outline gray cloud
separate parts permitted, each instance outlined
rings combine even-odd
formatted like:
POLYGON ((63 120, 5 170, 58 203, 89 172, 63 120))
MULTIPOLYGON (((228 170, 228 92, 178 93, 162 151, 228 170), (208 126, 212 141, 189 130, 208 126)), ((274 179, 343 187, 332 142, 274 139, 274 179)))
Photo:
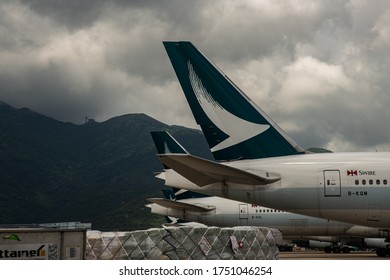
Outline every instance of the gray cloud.
POLYGON ((120 114, 142 112, 170 124, 196 126, 161 42, 165 40, 191 40, 228 75, 287 132, 304 147, 320 146, 336 150, 390 150, 390 127, 389 116, 390 98, 388 73, 390 69, 390 4, 386 1, 350 0, 315 1, 307 0, 285 1, 124 1, 52 1, 21 0, 0 2, 0 37, 0 100, 16 107, 27 107, 60 120, 81 123, 86 116, 102 121, 120 114))

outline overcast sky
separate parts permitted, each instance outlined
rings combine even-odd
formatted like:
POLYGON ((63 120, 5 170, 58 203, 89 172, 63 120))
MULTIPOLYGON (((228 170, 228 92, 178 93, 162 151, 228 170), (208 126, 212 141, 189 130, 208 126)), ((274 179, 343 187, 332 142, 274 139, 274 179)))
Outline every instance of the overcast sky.
POLYGON ((0 8, 0 100, 18 108, 25 107, 63 121, 82 123, 85 116, 101 121, 123 114, 143 112, 165 123, 197 127, 161 42, 165 40, 191 40, 299 144, 306 148, 315 146, 328 148, 334 151, 390 151, 390 1, 360 0, 345 1, 331 0, 302 0, 192 1, 172 0, 168 1, 84 0, 33 0, 27 1, 1 0, 0 8))

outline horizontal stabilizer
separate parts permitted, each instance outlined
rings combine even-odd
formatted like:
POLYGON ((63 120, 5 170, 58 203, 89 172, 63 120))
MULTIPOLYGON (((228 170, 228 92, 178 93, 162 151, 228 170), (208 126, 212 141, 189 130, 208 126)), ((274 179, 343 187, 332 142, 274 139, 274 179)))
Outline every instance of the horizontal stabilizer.
POLYGON ((204 213, 209 212, 215 210, 216 207, 214 206, 198 204, 197 205, 185 203, 184 202, 174 201, 168 199, 158 198, 149 198, 148 200, 153 203, 155 203, 163 207, 169 208, 181 211, 185 211, 196 212, 204 213))
POLYGON ((164 154, 160 156, 160 161, 181 175, 200 187, 219 182, 226 182, 250 185, 266 185, 280 180, 280 177, 272 177, 272 178, 261 176, 229 166, 190 155, 186 154, 164 154))

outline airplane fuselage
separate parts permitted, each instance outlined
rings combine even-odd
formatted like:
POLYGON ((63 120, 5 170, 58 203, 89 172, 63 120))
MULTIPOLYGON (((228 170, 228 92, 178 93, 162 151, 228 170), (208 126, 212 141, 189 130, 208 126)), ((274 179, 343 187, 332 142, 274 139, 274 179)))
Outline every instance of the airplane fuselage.
POLYGON ((253 185, 224 182, 220 182, 200 187, 186 179, 171 169, 166 171, 166 185, 195 191, 211 195, 215 195, 240 201, 299 214, 365 226, 386 229, 390 228, 390 153, 325 153, 323 154, 310 154, 248 160, 233 161, 224 164, 250 173, 265 175, 270 177, 279 176, 281 180, 265 185, 253 185))
POLYGON ((283 238, 287 239, 300 238, 306 236, 312 236, 311 239, 315 239, 319 236, 346 236, 369 237, 379 238, 380 237, 388 237, 388 233, 375 228, 363 227, 341 222, 323 219, 301 215, 264 207, 253 204, 249 204, 214 196, 214 197, 191 198, 180 200, 179 201, 188 205, 197 205, 214 209, 214 210, 200 213, 189 209, 177 209, 168 207, 164 207, 157 204, 151 204, 152 213, 167 216, 171 216, 193 222, 197 222, 209 226, 227 227, 242 226, 246 226, 267 227, 279 229, 283 234, 283 238))

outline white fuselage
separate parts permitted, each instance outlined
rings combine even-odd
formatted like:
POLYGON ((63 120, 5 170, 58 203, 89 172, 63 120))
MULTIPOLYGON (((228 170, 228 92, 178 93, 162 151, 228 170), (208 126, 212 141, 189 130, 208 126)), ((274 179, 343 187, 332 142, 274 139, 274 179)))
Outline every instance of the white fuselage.
POLYGON ((265 185, 251 185, 226 182, 220 182, 200 187, 191 182, 172 170, 166 170, 166 185, 195 191, 203 193, 232 199, 240 201, 299 214, 364 226, 385 229, 390 229, 390 153, 326 153, 322 154, 311 154, 229 162, 223 164, 255 174, 266 174, 271 177, 278 175, 281 179, 271 184, 265 185))
POLYGON ((279 229, 282 233, 284 239, 297 239, 310 236, 312 240, 319 236, 329 236, 340 237, 345 236, 368 237, 388 237, 388 232, 384 232, 377 228, 372 228, 354 225, 346 223, 311 217, 263 207, 253 204, 249 204, 218 197, 204 197, 200 198, 193 198, 178 200, 181 202, 190 205, 196 205, 209 206, 216 209, 212 211, 201 213, 188 210, 182 210, 165 207, 155 204, 151 205, 152 213, 167 216, 171 216, 193 222, 197 222, 209 226, 227 227, 242 226, 248 226, 267 227, 279 229))

